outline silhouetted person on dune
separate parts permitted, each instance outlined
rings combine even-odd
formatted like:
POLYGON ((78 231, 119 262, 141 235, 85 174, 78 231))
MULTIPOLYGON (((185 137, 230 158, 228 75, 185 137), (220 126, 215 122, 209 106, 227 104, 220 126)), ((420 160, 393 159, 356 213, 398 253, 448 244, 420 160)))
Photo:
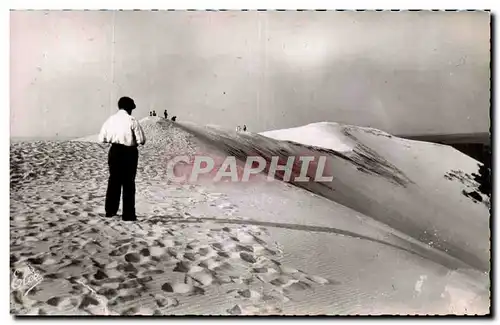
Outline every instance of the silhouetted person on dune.
POLYGON ((153 110, 153 116, 157 116, 155 110, 153 110))
POLYGON ((121 97, 118 102, 119 111, 108 118, 102 127, 99 136, 99 142, 112 144, 108 154, 109 176, 105 205, 106 217, 112 217, 117 214, 119 207, 121 192, 121 188, 123 187, 122 221, 136 221, 135 204, 135 180, 138 162, 138 145, 144 145, 146 140, 144 133, 138 121, 131 115, 132 111, 136 106, 132 98, 126 97, 121 97))
POLYGON ((170 119, 175 122, 177 117, 175 116, 174 116, 170 119))
POLYGON ((149 113, 149 116, 153 116, 153 112, 151 110, 149 113))
POLYGON ((247 127, 245 124, 243 127, 243 131, 246 132, 247 131, 247 127))
POLYGON ((168 118, 168 114, 166 109, 164 112, 164 118, 167 119, 168 118))

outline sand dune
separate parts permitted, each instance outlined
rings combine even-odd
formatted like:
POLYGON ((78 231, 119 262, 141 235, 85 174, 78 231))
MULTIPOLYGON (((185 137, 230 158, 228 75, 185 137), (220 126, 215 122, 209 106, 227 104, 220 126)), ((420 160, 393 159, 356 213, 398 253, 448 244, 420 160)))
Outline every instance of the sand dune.
POLYGON ((269 131, 260 133, 261 135, 278 140, 282 140, 293 141, 297 143, 329 149, 341 152, 350 151, 353 149, 354 145, 350 139, 346 135, 342 134, 341 130, 336 123, 333 123, 322 122, 324 123, 315 123, 295 128, 269 131))
POLYGON ((257 150, 266 157, 275 152, 281 155, 299 152, 322 154, 322 149, 273 139, 259 135, 177 123, 156 118, 141 120, 149 141, 141 150, 137 178, 137 211, 140 223, 128 223, 103 218, 104 195, 107 183, 107 146, 95 143, 96 136, 69 142, 28 142, 11 144, 11 269, 26 271, 27 264, 43 276, 43 280, 25 295, 25 288, 11 291, 11 310, 13 314, 88 315, 148 315, 343 314, 397 313, 408 314, 486 314, 489 310, 488 256, 484 249, 489 248, 488 213, 486 206, 461 195, 462 188, 475 185, 444 177, 451 168, 473 173, 475 162, 445 147, 406 141, 360 129, 336 130, 335 146, 344 140, 352 149, 348 151, 327 151, 332 167, 341 172, 329 186, 305 183, 304 188, 282 182, 268 182, 258 178, 250 183, 175 183, 166 172, 167 162, 175 155, 211 154, 217 157, 235 153, 241 158, 257 150), (429 235, 419 237, 420 231, 429 231, 429 235))
MULTIPOLYGON (((311 182, 290 182, 295 185, 316 193, 373 218, 405 233, 419 241, 423 242, 462 260, 471 266, 484 271, 489 270, 489 204, 485 196, 482 203, 473 202, 462 194, 463 189, 475 189, 478 184, 471 183, 467 184, 457 178, 447 178, 447 174, 458 170, 468 175, 478 171, 478 162, 448 146, 402 139, 374 129, 340 125, 333 123, 320 123, 317 127, 326 135, 326 129, 333 130, 331 138, 336 138, 338 142, 345 141, 354 150, 344 152, 287 141, 278 141, 253 134, 239 134, 235 137, 207 127, 202 128, 186 124, 182 127, 196 134, 199 139, 203 139, 219 152, 233 154, 243 159, 256 152, 270 161, 272 156, 281 156, 285 162, 288 156, 327 156, 326 174, 334 177, 333 181, 325 183, 311 182)), ((279 130, 273 131, 272 135, 282 139, 296 138, 302 135, 304 140, 310 138, 306 130, 313 130, 315 126, 310 124, 306 129, 297 129, 298 135, 291 133, 290 129, 281 134, 279 130)))

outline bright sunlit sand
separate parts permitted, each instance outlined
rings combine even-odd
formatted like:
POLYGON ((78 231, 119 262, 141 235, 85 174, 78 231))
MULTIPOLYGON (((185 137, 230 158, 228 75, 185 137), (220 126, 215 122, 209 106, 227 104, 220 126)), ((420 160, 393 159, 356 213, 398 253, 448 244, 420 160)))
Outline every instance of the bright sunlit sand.
POLYGON ((103 218, 108 172, 106 161, 108 146, 95 142, 95 136, 68 142, 43 141, 14 143, 11 147, 11 195, 10 200, 11 270, 26 270, 28 264, 44 279, 27 293, 20 289, 11 292, 11 311, 16 314, 83 315, 167 315, 364 314, 486 314, 489 310, 489 254, 488 201, 478 202, 463 195, 461 190, 477 186, 467 175, 477 171, 477 162, 450 147, 400 139, 381 131, 332 123, 313 124, 296 129, 255 134, 248 132, 238 133, 220 128, 174 123, 157 118, 147 118, 141 121, 148 138, 146 146, 140 149, 136 202, 138 223, 123 223, 119 217, 111 220, 103 218), (263 155, 309 153, 327 155, 335 179, 331 184, 267 182, 263 176, 249 183, 174 183, 166 171, 168 160, 177 155, 194 155, 201 152, 215 156, 229 155, 236 148, 246 154, 258 149, 263 155))

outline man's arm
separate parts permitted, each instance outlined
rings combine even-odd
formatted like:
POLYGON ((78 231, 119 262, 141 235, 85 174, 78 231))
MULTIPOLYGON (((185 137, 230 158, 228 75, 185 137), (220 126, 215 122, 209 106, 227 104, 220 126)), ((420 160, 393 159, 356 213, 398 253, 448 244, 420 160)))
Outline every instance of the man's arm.
POLYGON ((144 145, 146 141, 146 138, 142 128, 139 123, 136 119, 133 119, 132 125, 132 129, 134 133, 137 143, 137 144, 144 145))
POLYGON ((109 140, 107 136, 108 127, 108 123, 109 119, 107 120, 106 120, 101 129, 98 137, 98 141, 101 143, 107 143, 109 140))

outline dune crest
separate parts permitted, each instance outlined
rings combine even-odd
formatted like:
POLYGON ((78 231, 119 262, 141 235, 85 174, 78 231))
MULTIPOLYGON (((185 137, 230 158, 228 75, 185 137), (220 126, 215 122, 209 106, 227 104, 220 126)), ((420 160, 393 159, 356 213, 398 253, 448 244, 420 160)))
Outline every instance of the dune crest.
POLYGON ((299 127, 269 131, 258 133, 261 135, 278 140, 283 140, 292 141, 297 143, 330 149, 341 152, 351 151, 354 148, 349 138, 342 134, 339 124, 330 122, 321 122, 319 123, 313 123, 299 127))

